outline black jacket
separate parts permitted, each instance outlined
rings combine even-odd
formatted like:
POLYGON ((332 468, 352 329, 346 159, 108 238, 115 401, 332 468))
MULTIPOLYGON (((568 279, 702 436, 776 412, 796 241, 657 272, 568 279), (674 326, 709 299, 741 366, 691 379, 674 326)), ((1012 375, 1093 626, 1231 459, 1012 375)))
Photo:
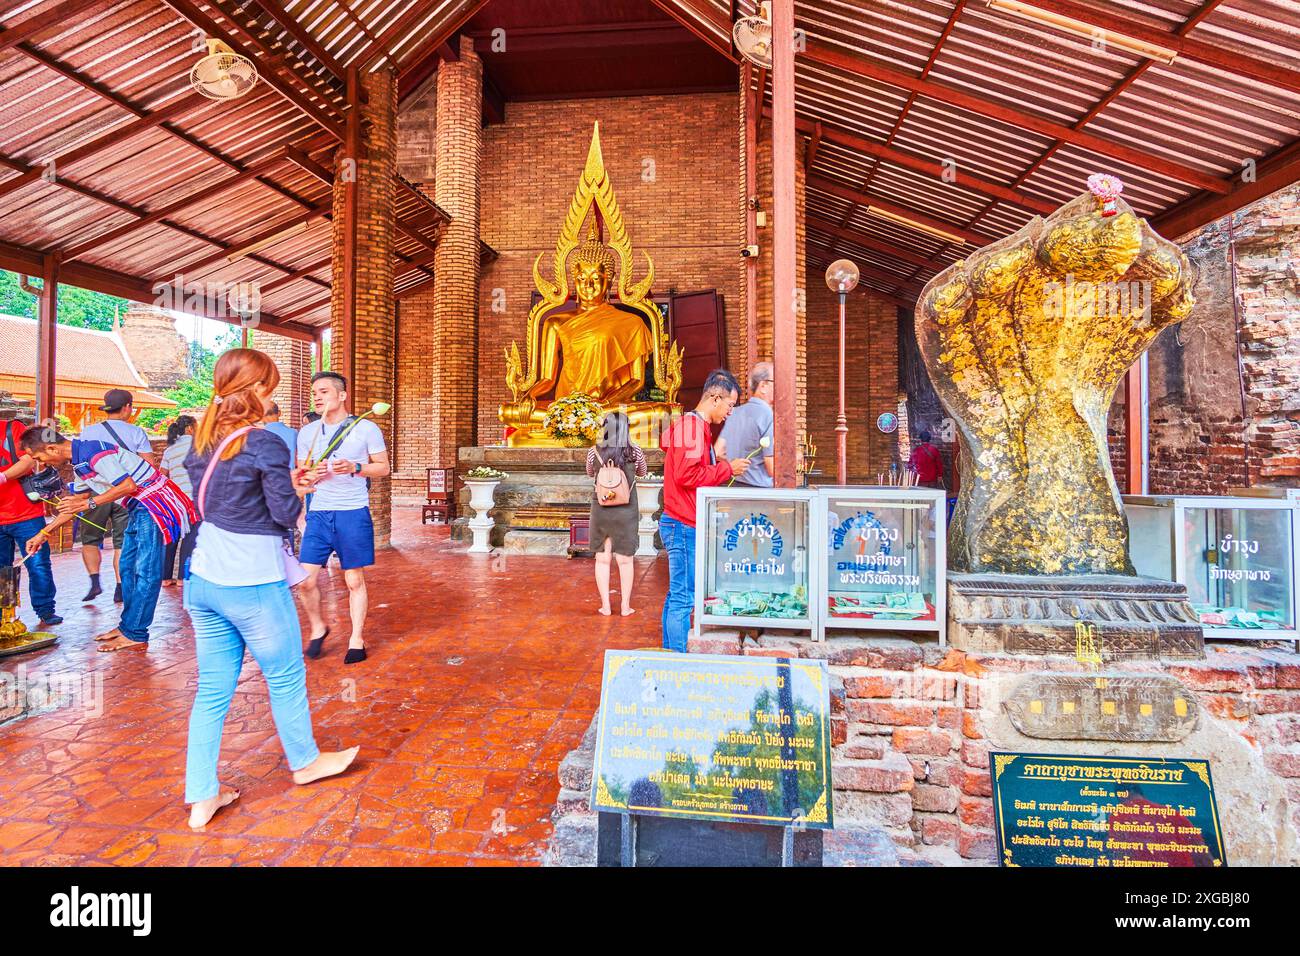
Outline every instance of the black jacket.
MULTIPOLYGON (((277 435, 256 427, 246 435, 244 446, 235 457, 217 464, 209 484, 202 519, 228 532, 244 534, 285 535, 294 527, 303 506, 293 487, 288 448, 277 435)), ((184 462, 194 487, 196 507, 199 502, 199 491, 209 457, 208 452, 201 456, 192 450, 184 462)))

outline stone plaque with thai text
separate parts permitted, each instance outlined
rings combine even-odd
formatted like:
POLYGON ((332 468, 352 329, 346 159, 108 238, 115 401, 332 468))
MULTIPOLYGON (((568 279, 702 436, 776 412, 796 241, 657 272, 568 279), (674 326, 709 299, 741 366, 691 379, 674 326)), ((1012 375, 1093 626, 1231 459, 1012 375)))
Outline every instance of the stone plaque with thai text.
POLYGON ((1004 706, 1015 728, 1026 736, 1043 739, 1079 739, 1136 742, 1173 742, 1184 739, 1196 727, 1198 711, 1194 696, 1177 680, 1166 675, 1137 676, 1098 674, 1039 674, 1029 676, 1018 683, 1004 706))
POLYGON ((815 660, 608 650, 605 659, 591 798, 592 809, 657 816, 821 828, 832 827, 832 801, 828 673, 825 661, 815 660))

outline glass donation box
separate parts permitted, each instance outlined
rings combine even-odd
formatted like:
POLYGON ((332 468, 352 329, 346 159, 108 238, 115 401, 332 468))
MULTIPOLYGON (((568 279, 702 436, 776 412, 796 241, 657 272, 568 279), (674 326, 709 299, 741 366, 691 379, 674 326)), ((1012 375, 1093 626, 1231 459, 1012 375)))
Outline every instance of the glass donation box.
POLYGON ((1200 619, 1206 639, 1267 639, 1296 640, 1297 518, 1300 501, 1279 492, 1277 498, 1258 495, 1231 497, 1201 496, 1123 496, 1129 524, 1129 553, 1137 574, 1180 582, 1187 587, 1189 602, 1200 619))
POLYGON ((945 641, 946 609, 946 492, 924 488, 825 486, 818 489, 820 517, 814 533, 813 550, 819 557, 825 588, 815 636, 824 641, 826 629, 835 628, 936 632, 942 645, 945 641))
POLYGON ((761 626, 813 630, 811 595, 816 591, 815 572, 809 559, 810 533, 814 492, 804 489, 778 489, 733 486, 697 489, 697 506, 695 632, 710 626, 761 626))

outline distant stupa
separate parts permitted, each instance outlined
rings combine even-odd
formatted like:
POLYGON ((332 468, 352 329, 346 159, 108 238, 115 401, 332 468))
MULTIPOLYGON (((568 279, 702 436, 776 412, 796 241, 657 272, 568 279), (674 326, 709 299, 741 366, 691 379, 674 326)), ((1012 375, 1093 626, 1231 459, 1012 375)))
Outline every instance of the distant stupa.
POLYGON ((120 323, 115 312, 114 329, 121 338, 134 366, 153 392, 161 392, 173 387, 188 376, 189 347, 185 339, 176 331, 174 320, 164 311, 153 306, 133 303, 120 323))

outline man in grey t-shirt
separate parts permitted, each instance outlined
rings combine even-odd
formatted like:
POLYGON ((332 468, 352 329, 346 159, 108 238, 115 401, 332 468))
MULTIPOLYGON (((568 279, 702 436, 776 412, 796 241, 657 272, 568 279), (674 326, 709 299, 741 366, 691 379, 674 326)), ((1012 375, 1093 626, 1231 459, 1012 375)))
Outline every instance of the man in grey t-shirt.
POLYGON ((750 468, 734 479, 738 483, 759 487, 772 487, 774 470, 774 415, 772 406, 774 398, 774 376, 772 362, 760 362, 753 367, 749 377, 750 397, 746 403, 736 408, 727 419, 717 443, 717 453, 720 458, 743 458, 752 455, 750 468), (768 447, 759 451, 764 435, 769 441, 768 447))

